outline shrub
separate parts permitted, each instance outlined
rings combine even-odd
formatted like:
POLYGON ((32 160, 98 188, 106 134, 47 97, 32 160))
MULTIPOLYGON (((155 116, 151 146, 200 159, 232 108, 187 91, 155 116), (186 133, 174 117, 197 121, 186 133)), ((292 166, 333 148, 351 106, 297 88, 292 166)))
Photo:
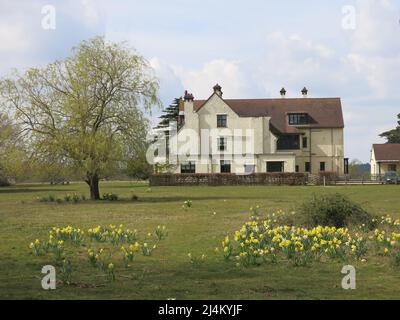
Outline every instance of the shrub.
POLYGON ((10 184, 7 178, 3 176, 0 175, 0 186, 10 186, 10 184))
POLYGON ((131 196, 131 201, 138 201, 138 199, 139 199, 137 195, 133 194, 131 196))
POLYGON ((352 201, 343 195, 339 194, 334 194, 332 195, 314 196, 311 200, 307 201, 301 206, 300 211, 305 216, 306 222, 315 226, 319 225, 341 227, 363 224, 372 229, 372 216, 358 204, 352 201))

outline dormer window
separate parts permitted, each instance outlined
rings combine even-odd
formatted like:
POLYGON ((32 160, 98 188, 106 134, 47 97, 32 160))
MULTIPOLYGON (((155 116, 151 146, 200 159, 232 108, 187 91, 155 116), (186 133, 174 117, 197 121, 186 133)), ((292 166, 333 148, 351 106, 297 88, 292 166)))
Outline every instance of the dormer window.
POLYGON ((290 113, 289 115, 288 113, 289 125, 300 125, 309 124, 309 115, 306 113, 290 113))
POLYGON ((217 116, 217 128, 226 128, 227 126, 227 115, 225 114, 220 114, 218 115, 217 116))

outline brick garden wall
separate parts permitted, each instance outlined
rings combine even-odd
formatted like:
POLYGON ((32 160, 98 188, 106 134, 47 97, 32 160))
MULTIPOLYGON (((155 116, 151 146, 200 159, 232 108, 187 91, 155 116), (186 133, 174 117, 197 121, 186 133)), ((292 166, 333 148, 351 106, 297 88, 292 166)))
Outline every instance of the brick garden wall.
POLYGON ((217 173, 215 174, 169 174, 155 174, 150 177, 150 186, 183 186, 187 185, 190 186, 207 185, 211 186, 230 185, 305 185, 307 181, 306 175, 302 173, 259 173, 248 175, 224 174, 217 173))

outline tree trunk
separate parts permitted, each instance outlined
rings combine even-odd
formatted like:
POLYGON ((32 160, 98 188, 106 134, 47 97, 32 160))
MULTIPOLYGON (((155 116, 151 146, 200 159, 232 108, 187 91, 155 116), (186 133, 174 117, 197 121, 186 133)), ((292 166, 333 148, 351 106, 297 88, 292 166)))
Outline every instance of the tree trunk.
POLYGON ((90 196, 91 200, 100 200, 99 183, 99 178, 97 174, 92 174, 88 173, 86 182, 89 186, 90 190, 90 196))

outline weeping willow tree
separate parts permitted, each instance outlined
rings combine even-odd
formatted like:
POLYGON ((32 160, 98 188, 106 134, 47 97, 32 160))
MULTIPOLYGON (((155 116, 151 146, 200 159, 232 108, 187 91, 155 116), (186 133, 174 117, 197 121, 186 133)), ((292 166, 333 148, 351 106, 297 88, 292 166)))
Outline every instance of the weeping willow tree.
POLYGON ((82 43, 72 50, 71 56, 62 61, 56 61, 41 68, 32 68, 21 74, 16 72, 10 77, 0 82, 0 93, 3 105, 14 110, 15 117, 23 133, 27 136, 34 151, 40 157, 57 158, 69 163, 89 186, 91 199, 100 200, 99 181, 104 174, 119 166, 130 157, 136 145, 142 145, 149 127, 148 121, 143 112, 160 103, 158 96, 158 84, 147 61, 123 43, 110 43, 100 36, 82 43))

